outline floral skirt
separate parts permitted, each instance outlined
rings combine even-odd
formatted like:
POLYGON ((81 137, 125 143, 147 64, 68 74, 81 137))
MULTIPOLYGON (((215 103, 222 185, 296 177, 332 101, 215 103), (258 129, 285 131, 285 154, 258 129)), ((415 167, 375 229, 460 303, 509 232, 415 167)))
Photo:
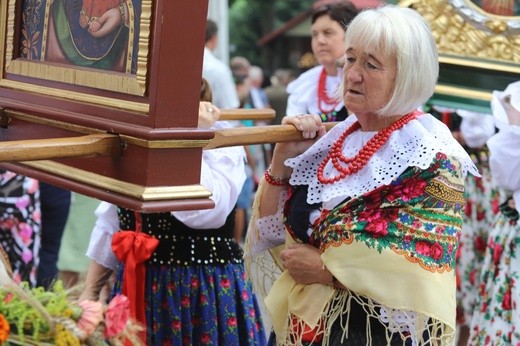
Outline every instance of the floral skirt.
POLYGON ((518 214, 515 209, 507 208, 507 202, 501 206, 501 212, 494 227, 490 232, 484 261, 480 278, 479 295, 476 308, 471 321, 469 345, 484 345, 488 346, 509 345, 520 345, 520 292, 520 224, 518 220, 518 214))
POLYGON ((457 275, 457 305, 458 309, 457 318, 459 324, 464 325, 469 325, 475 306, 478 294, 479 282, 479 276, 482 266, 486 249, 486 243, 491 225, 494 221, 499 210, 500 196, 498 190, 494 188, 491 175, 488 166, 480 167, 482 177, 475 177, 472 175, 468 175, 465 182, 466 207, 457 257, 456 269, 457 275))
MULTIPOLYGON (((223 345, 227 346, 238 345, 266 345, 266 337, 261 320, 260 311, 250 281, 246 279, 243 264, 230 263, 221 265, 161 266, 147 265, 145 294, 147 329, 147 345, 223 345)), ((123 274, 123 265, 118 268, 117 280, 114 293, 120 293, 123 274)))

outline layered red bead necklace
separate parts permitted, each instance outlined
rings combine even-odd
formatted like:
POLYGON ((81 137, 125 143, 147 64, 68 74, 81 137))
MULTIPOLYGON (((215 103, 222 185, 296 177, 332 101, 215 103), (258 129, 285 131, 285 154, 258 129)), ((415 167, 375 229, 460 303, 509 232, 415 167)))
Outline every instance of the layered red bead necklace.
POLYGON ((327 155, 318 167, 317 172, 318 181, 323 184, 331 184, 359 171, 365 166, 370 158, 385 144, 392 133, 399 129, 412 120, 416 118, 419 112, 413 112, 404 116, 386 128, 381 130, 365 144, 355 156, 349 158, 343 155, 343 146, 346 138, 361 127, 358 120, 345 130, 345 131, 335 142, 327 155), (334 167, 339 173, 337 176, 328 178, 324 176, 324 171, 325 167, 330 160, 334 167))
POLYGON ((332 119, 323 119, 323 116, 326 116, 334 111, 337 106, 341 101, 337 98, 333 97, 329 97, 327 93, 326 83, 327 75, 325 69, 326 68, 322 68, 319 79, 317 94, 318 100, 318 107, 322 114, 322 120, 326 121, 329 120, 335 121, 332 119), (323 105, 329 106, 328 108, 324 108, 323 105))

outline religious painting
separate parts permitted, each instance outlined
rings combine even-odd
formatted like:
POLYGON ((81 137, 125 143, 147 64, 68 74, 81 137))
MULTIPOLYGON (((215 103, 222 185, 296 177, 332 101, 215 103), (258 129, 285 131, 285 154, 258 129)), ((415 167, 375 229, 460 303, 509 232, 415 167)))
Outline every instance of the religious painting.
MULTIPOLYGON (((0 86, 15 88, 20 87, 16 77, 30 77, 33 85, 20 86, 31 92, 45 92, 47 84, 38 82, 38 80, 56 82, 74 85, 73 91, 80 89, 80 93, 68 93, 60 96, 77 100, 103 104, 113 102, 99 97, 90 97, 81 93, 81 88, 86 87, 86 93, 93 89, 110 91, 135 96, 147 96, 147 72, 152 15, 152 0, 5 0, 0 3, 0 23, 7 23, 6 32, 0 36, 0 45, 6 47, 5 53, 0 56, 0 61, 5 73, 15 77, 9 80, 0 76, 0 86)), ((146 113, 148 108, 135 103, 133 109, 146 113)), ((47 94, 53 94, 54 90, 46 90, 47 94)))
POLYGON ((19 46, 21 50, 20 57, 32 60, 52 62, 128 73, 136 75, 137 69, 137 56, 141 7, 140 1, 122 0, 25 0, 23 4, 22 16, 23 16, 21 41, 19 46))

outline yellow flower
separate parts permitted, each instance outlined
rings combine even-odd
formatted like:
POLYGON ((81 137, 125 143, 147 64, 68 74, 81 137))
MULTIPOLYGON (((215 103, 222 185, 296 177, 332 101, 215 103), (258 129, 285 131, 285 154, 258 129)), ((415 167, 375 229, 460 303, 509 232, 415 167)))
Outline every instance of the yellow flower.
POLYGON ((72 332, 66 329, 63 325, 59 324, 56 327, 55 341, 55 345, 58 346, 79 346, 81 345, 79 339, 75 337, 74 336, 72 332))

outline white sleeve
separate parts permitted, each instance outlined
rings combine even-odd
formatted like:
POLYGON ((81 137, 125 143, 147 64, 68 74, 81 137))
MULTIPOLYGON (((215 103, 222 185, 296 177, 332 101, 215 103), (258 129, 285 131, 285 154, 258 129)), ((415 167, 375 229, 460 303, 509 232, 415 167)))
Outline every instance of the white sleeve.
POLYGON ((113 252, 111 246, 113 234, 119 230, 119 223, 116 206, 106 202, 101 202, 95 212, 97 218, 90 240, 86 255, 96 262, 107 268, 116 269, 118 261, 113 252))
MULTIPOLYGON (((203 229, 218 228, 225 224, 227 217, 235 206, 246 177, 245 168, 245 153, 242 146, 203 151, 201 171, 201 184, 213 193, 211 197, 215 204, 215 208, 206 210, 184 211, 171 212, 175 217, 189 227, 196 229, 203 229)), ((107 268, 116 269, 118 261, 113 252, 111 246, 113 234, 120 229, 116 206, 106 202, 102 202, 95 212, 97 218, 96 223, 92 232, 87 252, 88 257, 107 268)))
POLYGON ((177 211, 172 213, 176 218, 187 226, 196 229, 205 229, 218 228, 224 225, 228 216, 235 207, 239 195, 246 178, 245 157, 245 152, 243 147, 232 147, 227 148, 207 150, 203 152, 201 171, 201 184, 212 193, 211 198, 216 206, 212 209, 188 211, 177 211))
POLYGON ((488 114, 457 110, 457 112, 462 118, 460 129, 462 135, 467 145, 471 148, 479 148, 485 145, 488 139, 495 134, 495 122, 493 116, 488 114))
POLYGON ((322 72, 323 66, 319 65, 299 75, 298 78, 289 83, 286 89, 289 95, 288 97, 286 115, 309 114, 308 104, 312 98, 311 94, 316 92, 320 73, 322 72))
POLYGON ((508 127, 504 127, 495 135, 488 140, 487 144, 490 151, 490 166, 493 179, 496 185, 512 192, 515 198, 517 209, 520 208, 520 150, 516 149, 520 147, 520 126, 511 125, 508 127))
POLYGON ((288 97, 287 104, 286 115, 292 115, 307 114, 308 112, 305 103, 300 100, 297 95, 291 93, 288 97))

